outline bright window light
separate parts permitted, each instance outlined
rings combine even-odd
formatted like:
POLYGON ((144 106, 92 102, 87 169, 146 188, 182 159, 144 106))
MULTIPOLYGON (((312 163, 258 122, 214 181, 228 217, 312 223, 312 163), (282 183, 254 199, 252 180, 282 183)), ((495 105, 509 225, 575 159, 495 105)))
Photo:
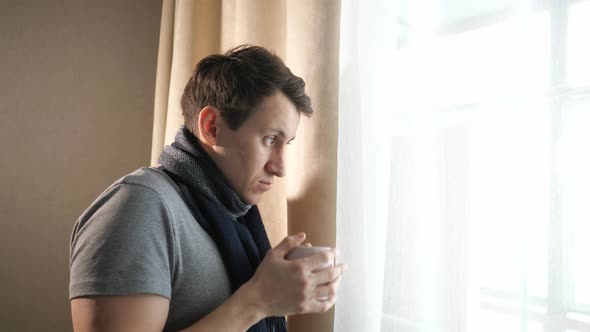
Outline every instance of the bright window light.
POLYGON ((582 1, 584 2, 575 3, 570 6, 568 13, 568 40, 567 44, 568 70, 569 83, 574 86, 590 85, 590 67, 589 63, 590 55, 590 43, 589 39, 590 25, 590 1, 582 1))

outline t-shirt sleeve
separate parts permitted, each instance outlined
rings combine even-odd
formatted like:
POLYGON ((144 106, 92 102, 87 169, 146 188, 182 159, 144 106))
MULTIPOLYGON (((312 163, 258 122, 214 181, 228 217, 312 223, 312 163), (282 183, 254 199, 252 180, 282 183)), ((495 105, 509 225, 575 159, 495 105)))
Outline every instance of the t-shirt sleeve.
POLYGON ((120 183, 108 189, 89 207, 76 223, 71 237, 70 260, 70 299, 78 297, 98 295, 127 295, 144 293, 161 295, 170 299, 175 260, 174 243, 174 231, 166 204, 157 192, 143 185, 120 183))

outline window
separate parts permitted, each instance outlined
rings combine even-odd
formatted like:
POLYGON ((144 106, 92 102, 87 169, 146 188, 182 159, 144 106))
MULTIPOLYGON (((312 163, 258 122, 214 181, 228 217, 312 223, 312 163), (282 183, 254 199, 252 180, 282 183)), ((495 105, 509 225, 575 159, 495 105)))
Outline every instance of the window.
MULTIPOLYGON (((468 331, 487 332, 573 332, 590 331, 590 150, 590 1, 535 1, 526 8, 515 8, 512 1, 477 1, 443 6, 433 5, 421 22, 429 21, 435 34, 423 44, 419 24, 407 13, 413 11, 400 3, 397 64, 400 86, 406 83, 408 93, 402 95, 401 108, 428 110, 438 122, 468 124, 471 139, 468 160, 470 167, 470 231, 474 232, 470 246, 475 257, 468 271, 469 277, 477 279, 479 308, 468 331), (429 97, 416 107, 421 93, 429 97)), ((401 331, 425 330, 415 323, 419 318, 405 315, 402 308, 413 303, 384 303, 383 331, 391 331, 395 325, 401 331)), ((384 279, 392 279, 396 269, 390 267, 384 279)), ((385 284, 385 292, 395 292, 395 285, 385 284)), ((390 247, 387 254, 393 262, 396 251, 390 247)))

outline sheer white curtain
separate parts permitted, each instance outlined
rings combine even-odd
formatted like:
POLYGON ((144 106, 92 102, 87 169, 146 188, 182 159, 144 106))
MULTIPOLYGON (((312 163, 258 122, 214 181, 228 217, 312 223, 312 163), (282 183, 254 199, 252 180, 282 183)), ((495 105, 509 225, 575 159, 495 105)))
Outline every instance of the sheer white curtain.
POLYGON ((335 331, 391 331, 558 332, 590 331, 590 271, 586 256, 590 251, 590 76, 590 1, 560 0, 538 1, 449 1, 375 1, 343 0, 341 8, 339 127, 337 213, 337 245, 350 268, 342 282, 335 314, 335 331))

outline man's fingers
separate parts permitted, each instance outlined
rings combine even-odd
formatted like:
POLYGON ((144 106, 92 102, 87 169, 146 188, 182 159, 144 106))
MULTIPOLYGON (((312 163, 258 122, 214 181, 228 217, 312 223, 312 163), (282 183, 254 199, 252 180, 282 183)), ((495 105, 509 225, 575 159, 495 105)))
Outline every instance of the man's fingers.
POLYGON ((293 235, 285 237, 273 250, 283 257, 292 249, 298 246, 305 240, 306 236, 306 234, 302 232, 300 232, 300 233, 293 235))
POLYGON ((332 280, 315 287, 311 296, 306 305, 306 309, 301 313, 320 313, 328 311, 335 303, 337 290, 341 280, 342 274, 347 268, 347 264, 340 264, 338 266, 318 272, 313 273, 316 277, 321 275, 321 278, 326 278, 323 280, 332 280), (335 279, 331 277, 336 276, 335 279))
POLYGON ((339 264, 339 265, 318 271, 313 273, 314 279, 316 285, 324 285, 332 282, 339 278, 343 273, 343 272, 347 270, 347 264, 339 264))
POLYGON ((305 264, 311 267, 311 271, 315 270, 318 268, 324 267, 329 264, 332 265, 335 261, 336 253, 336 249, 333 249, 322 251, 318 253, 302 258, 301 259, 305 264))
POLYGON ((311 301, 309 306, 310 312, 314 312, 319 313, 328 311, 335 303, 336 299, 336 291, 341 278, 337 278, 332 284, 326 286, 318 287, 315 293, 315 299, 311 301))
POLYGON ((325 301, 332 297, 336 297, 336 292, 340 283, 341 279, 341 276, 338 276, 337 278, 328 284, 322 286, 318 286, 315 291, 315 299, 318 300, 325 301))

